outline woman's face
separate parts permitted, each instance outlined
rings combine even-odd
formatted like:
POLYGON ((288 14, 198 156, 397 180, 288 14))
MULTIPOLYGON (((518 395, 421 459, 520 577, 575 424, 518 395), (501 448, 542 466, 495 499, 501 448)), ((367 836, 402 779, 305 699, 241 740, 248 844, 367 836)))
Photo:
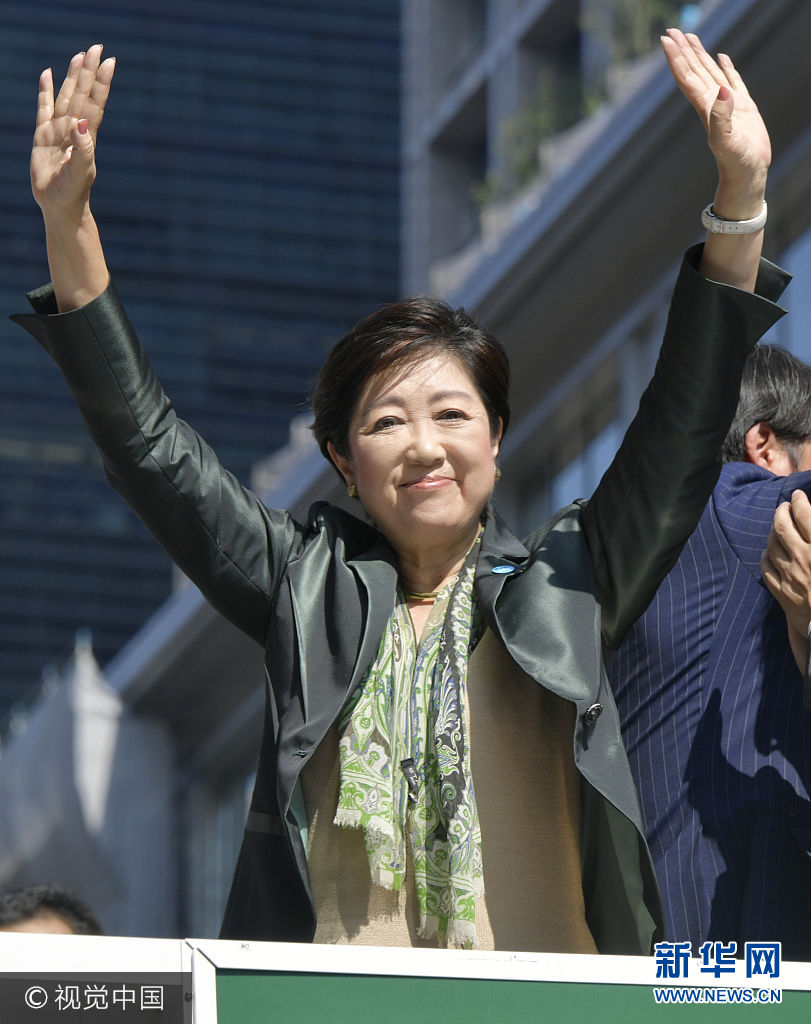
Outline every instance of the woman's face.
POLYGON ((480 515, 492 491, 501 430, 492 438, 486 408, 469 373, 454 357, 443 354, 424 358, 408 365, 391 380, 373 377, 361 395, 350 422, 348 458, 340 456, 330 445, 330 454, 349 485, 354 483, 365 509, 398 552, 445 545, 450 548, 476 536, 480 515))

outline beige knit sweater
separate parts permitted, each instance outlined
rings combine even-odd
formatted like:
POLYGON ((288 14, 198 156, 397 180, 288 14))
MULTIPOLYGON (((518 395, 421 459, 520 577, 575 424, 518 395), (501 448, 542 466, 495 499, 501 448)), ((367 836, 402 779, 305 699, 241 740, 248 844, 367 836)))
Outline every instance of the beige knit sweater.
MULTIPOLYGON (((585 916, 580 867, 580 782, 573 758, 574 706, 544 689, 520 670, 489 629, 472 654, 468 669, 465 716, 481 831, 485 894, 477 903, 476 924, 480 949, 597 953, 585 916)), ((303 772, 302 779, 309 826, 308 858, 311 883, 318 921, 314 942, 395 946, 437 946, 437 940, 425 941, 417 936, 418 913, 410 865, 402 892, 387 891, 371 881, 362 830, 334 826, 339 780, 337 727, 333 727, 303 772)))

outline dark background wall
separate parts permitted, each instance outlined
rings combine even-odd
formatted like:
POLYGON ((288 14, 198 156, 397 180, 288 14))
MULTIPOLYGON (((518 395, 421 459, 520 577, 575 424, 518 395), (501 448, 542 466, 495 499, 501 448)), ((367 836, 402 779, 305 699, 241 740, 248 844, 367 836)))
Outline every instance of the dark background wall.
MULTIPOLYGON (((7 313, 25 310, 24 291, 48 279, 40 214, 30 196, 27 169, 39 72, 51 64, 58 84, 73 53, 99 40, 119 62, 99 145, 99 173, 93 204, 117 286, 179 413, 196 426, 235 473, 246 480, 252 463, 286 441, 289 418, 301 409, 324 351, 359 316, 397 292, 399 0, 263 0, 259 2, 166 2, 134 0, 120 6, 88 1, 1 0, 0 9, 0 304, 7 313)), ((0 721, 14 703, 37 690, 43 666, 63 660, 79 627, 91 628, 96 656, 103 666, 169 592, 169 562, 103 479, 97 459, 60 377, 33 341, 3 318, 0 322, 0 721)))

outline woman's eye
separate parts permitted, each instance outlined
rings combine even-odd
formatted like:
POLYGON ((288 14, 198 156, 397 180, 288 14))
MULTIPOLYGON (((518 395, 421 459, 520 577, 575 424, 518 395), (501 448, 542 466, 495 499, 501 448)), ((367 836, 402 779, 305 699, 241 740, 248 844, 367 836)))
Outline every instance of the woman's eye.
POLYGON ((396 418, 388 416, 390 417, 383 417, 374 423, 372 428, 373 432, 389 429, 395 426, 397 422, 396 418))
POLYGON ((466 418, 464 414, 459 410, 446 410, 440 414, 439 419, 444 420, 461 420, 466 418))

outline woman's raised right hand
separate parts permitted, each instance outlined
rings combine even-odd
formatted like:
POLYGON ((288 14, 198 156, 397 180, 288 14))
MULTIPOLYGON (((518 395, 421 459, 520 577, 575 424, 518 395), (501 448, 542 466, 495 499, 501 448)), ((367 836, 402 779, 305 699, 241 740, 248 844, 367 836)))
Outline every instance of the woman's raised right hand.
POLYGON ((55 99, 52 70, 47 68, 40 76, 36 125, 30 167, 32 192, 46 219, 79 219, 87 213, 90 191, 95 178, 95 143, 109 93, 115 67, 115 58, 102 59, 102 46, 97 44, 72 58, 66 77, 55 99))

